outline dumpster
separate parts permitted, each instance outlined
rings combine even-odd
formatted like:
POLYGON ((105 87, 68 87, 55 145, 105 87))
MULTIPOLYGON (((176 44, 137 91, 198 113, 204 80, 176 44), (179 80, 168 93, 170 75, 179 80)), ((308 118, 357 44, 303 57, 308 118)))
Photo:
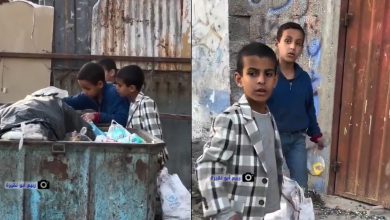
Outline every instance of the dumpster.
POLYGON ((156 179, 159 168, 157 160, 157 155, 163 148, 165 144, 160 140, 143 131, 135 130, 129 130, 137 134, 145 140, 146 144, 125 144, 111 143, 52 141, 25 141, 21 150, 18 149, 19 141, 10 141, 0 140, 0 219, 12 220, 23 219, 62 219, 154 219, 156 196, 156 179), (37 183, 35 186, 14 188, 10 187, 12 182, 24 182, 25 186, 27 182, 37 183))

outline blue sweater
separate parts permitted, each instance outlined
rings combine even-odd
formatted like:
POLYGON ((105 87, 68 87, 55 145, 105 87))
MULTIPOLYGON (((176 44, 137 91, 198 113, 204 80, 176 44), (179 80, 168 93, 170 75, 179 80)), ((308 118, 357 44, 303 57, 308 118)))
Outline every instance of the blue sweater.
POLYGON ((311 137, 320 136, 321 132, 316 118, 313 97, 313 90, 310 76, 297 64, 295 64, 295 78, 291 81, 287 80, 278 68, 279 77, 277 85, 267 103, 271 112, 274 116, 279 130, 281 132, 294 132, 308 129, 307 130, 307 134, 311 137))
POLYGON ((120 125, 126 126, 127 119, 129 110, 129 103, 127 99, 121 98, 117 92, 115 87, 110 84, 105 84, 103 88, 103 97, 100 105, 95 101, 82 93, 74 96, 65 98, 64 101, 76 110, 92 109, 100 113, 100 119, 99 123, 109 123, 113 120, 117 121, 120 125))

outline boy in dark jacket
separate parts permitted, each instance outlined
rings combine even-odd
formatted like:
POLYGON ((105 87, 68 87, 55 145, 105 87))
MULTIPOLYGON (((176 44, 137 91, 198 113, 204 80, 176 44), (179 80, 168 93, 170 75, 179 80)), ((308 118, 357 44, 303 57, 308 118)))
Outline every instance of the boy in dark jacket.
POLYGON ((127 116, 128 118, 129 103, 125 98, 121 98, 117 92, 114 86, 105 82, 105 78, 104 69, 99 65, 92 62, 88 62, 82 66, 77 76, 78 82, 82 90, 80 94, 70 97, 64 99, 65 102, 76 110, 82 110, 91 109, 95 111, 95 112, 83 114, 83 118, 86 120, 91 120, 96 123, 109 123, 113 120, 117 121, 120 125, 126 126, 127 116))
POLYGON ((322 150, 324 146, 322 138, 322 134, 317 122, 313 99, 313 90, 310 77, 296 62, 303 50, 305 35, 304 31, 300 25, 292 22, 288 22, 280 26, 277 33, 277 46, 279 58, 279 65, 278 69, 279 75, 279 80, 268 103, 270 110, 274 116, 279 130, 282 143, 283 153, 289 169, 291 178, 297 181, 300 186, 307 189, 308 176, 307 167, 306 134, 310 136, 312 141, 318 144, 318 148, 322 150))

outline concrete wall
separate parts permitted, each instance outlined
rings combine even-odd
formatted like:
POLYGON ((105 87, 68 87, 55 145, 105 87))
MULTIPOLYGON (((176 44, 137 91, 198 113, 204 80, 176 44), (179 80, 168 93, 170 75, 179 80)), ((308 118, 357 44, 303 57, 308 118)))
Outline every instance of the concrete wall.
POLYGON ((210 126, 211 118, 225 109, 230 104, 229 67, 229 50, 228 27, 228 2, 225 0, 217 0, 213 1, 201 0, 199 1, 192 1, 192 66, 192 115, 193 119, 192 126, 192 132, 193 140, 201 140, 207 137, 210 126))
MULTIPOLYGON (((315 93, 315 103, 320 125, 328 147, 322 153, 326 160, 327 164, 327 170, 320 178, 310 178, 309 185, 318 191, 325 192, 328 180, 330 147, 331 139, 331 130, 333 111, 333 105, 335 81, 339 20, 340 0, 321 1, 313 0, 229 0, 229 9, 230 66, 232 74, 235 69, 237 52, 243 45, 252 41, 259 41, 265 43, 275 49, 276 33, 279 26, 288 21, 293 21, 302 25, 306 33, 306 37, 304 49, 302 56, 298 61, 309 74, 312 78, 312 82, 315 93)), ((231 79, 231 100, 236 102, 242 93, 231 79)))
MULTIPOLYGON (((205 0, 192 1, 192 98, 192 166, 202 152, 203 146, 209 135, 209 131, 213 117, 230 105, 229 59, 228 6, 228 1, 224 0, 215 0, 211 1, 205 0)), ((196 178, 193 178, 193 186, 197 187, 196 178)), ((195 173, 193 168, 192 173, 195 173)))

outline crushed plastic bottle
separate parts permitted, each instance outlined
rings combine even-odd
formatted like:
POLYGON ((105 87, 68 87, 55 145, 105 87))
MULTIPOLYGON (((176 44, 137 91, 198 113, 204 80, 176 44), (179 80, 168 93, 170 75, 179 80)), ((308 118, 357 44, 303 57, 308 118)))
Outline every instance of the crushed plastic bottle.
POLYGON ((106 134, 97 127, 93 122, 89 122, 90 125, 94 134, 96 135, 94 136, 106 136, 106 134))

